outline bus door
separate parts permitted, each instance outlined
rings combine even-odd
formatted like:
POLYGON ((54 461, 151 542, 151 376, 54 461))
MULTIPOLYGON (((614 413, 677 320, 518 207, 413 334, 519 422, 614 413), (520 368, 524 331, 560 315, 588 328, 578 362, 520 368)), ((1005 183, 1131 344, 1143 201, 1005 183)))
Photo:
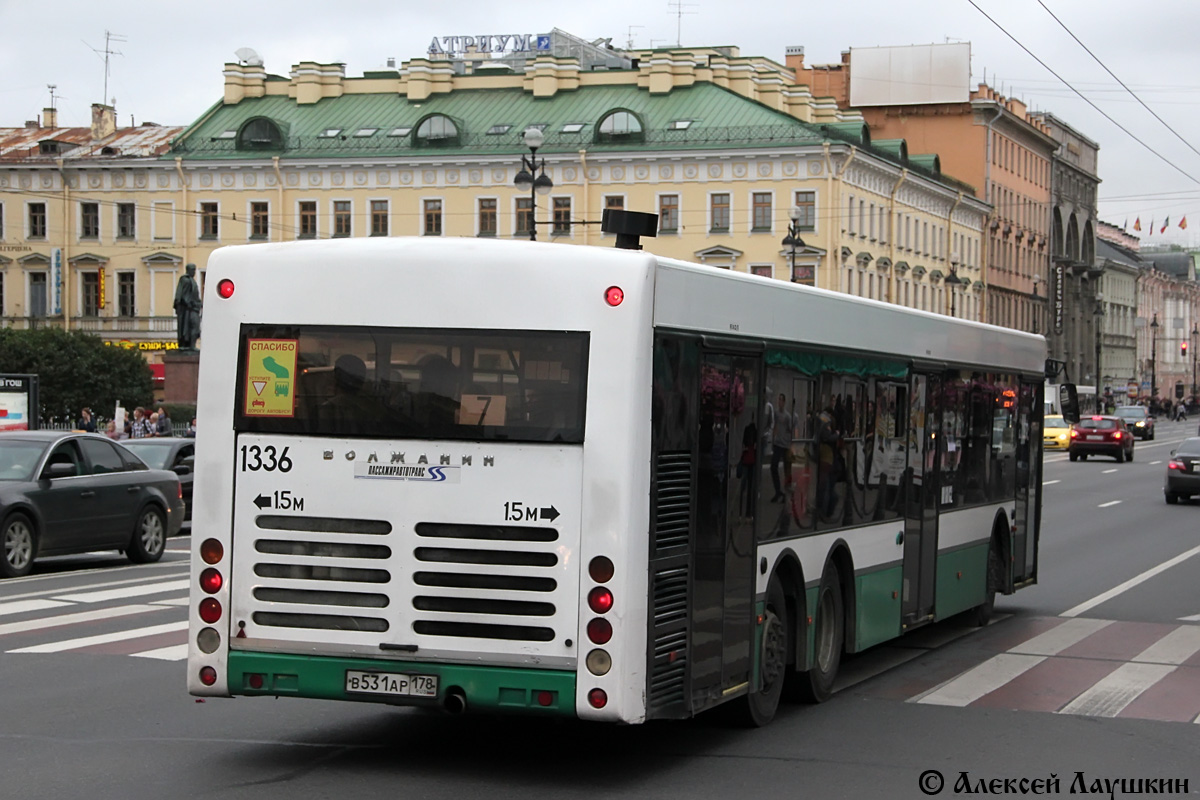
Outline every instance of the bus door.
POLYGON ((1040 384, 1021 381, 1016 418, 1016 486, 1014 520, 1016 528, 1013 538, 1012 569, 1012 589, 1036 580, 1037 554, 1041 483, 1041 449, 1042 443, 1041 418, 1035 412, 1039 406, 1038 389, 1040 384))
POLYGON ((942 376, 935 374, 913 374, 911 378, 908 430, 908 482, 903 546, 902 587, 902 627, 908 629, 932 620, 934 611, 935 581, 938 527, 938 426, 942 376))
POLYGON ((701 351, 698 411, 696 511, 691 622, 692 662, 692 709, 698 712, 748 684, 752 668, 751 647, 753 633, 755 513, 757 495, 764 473, 763 433, 758 418, 761 356, 705 351, 701 351))

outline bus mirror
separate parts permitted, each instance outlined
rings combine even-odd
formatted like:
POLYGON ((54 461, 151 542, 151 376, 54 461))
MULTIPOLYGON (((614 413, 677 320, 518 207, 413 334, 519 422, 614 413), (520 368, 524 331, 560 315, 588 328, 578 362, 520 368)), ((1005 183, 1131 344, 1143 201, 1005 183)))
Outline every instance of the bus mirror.
POLYGON ((1078 422, 1080 417, 1079 404, 1076 386, 1072 383, 1064 383, 1059 385, 1059 404, 1063 418, 1068 422, 1073 424, 1078 422))

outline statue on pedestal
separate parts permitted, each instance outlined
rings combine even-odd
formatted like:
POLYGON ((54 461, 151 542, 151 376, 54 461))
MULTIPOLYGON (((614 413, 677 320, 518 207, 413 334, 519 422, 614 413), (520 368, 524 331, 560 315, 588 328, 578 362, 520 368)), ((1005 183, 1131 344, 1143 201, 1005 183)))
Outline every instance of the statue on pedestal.
POLYGON ((177 318, 177 338, 179 350, 184 351, 196 352, 196 342, 200 335, 200 326, 202 299, 198 282, 195 277, 196 267, 195 263, 188 263, 185 268, 186 274, 179 278, 174 299, 174 307, 177 318))

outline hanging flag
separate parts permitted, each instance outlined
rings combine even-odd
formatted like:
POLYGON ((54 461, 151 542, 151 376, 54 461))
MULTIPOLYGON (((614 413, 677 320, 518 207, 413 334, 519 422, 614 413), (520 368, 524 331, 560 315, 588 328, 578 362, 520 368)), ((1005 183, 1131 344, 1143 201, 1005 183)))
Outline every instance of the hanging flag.
POLYGON ((1165 233, 1165 231, 1169 226, 1169 215, 1164 223, 1164 224, 1160 230, 1160 234, 1165 233))
POLYGON ((1140 222, 1140 216, 1135 219, 1135 222, 1133 228, 1134 231, 1140 231, 1142 230, 1140 222))
POLYGON ((1152 236, 1154 227, 1155 227, 1155 224, 1152 217, 1152 221, 1149 226, 1148 231, 1148 236, 1152 236))
POLYGON ((1179 225, 1178 225, 1180 229, 1186 230, 1187 226, 1186 215, 1180 220, 1179 225))

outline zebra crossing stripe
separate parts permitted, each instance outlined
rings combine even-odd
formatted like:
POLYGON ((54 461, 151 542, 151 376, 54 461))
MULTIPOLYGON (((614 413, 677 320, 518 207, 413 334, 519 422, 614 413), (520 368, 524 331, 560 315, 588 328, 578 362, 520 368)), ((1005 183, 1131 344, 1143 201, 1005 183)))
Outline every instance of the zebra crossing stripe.
POLYGON ((0 636, 65 626, 85 622, 123 617, 153 611, 166 611, 168 607, 143 604, 135 604, 55 616, 44 618, 0 624, 0 636))
POLYGON ((1177 665, 1181 665, 1195 654, 1200 651, 1200 627, 1180 626, 1133 658, 1132 662, 1177 665))
POLYGON ((915 699, 916 703, 952 706, 966 706, 1008 683, 1045 660, 1045 656, 1005 653, 999 654, 936 688, 932 691, 915 699))
POLYGON ((40 644, 8 651, 12 653, 55 653, 114 642, 146 637, 164 633, 186 630, 189 623, 185 620, 148 627, 40 644))
POLYGON ((180 661, 186 659, 188 654, 188 645, 185 643, 137 653, 129 654, 135 657, 156 659, 167 661, 180 661))
POLYGON ((21 601, 0 603, 0 616, 11 615, 62 607, 71 605, 69 603, 50 600, 37 599, 21 601))
POLYGON ((189 585, 189 579, 182 579, 149 584, 136 585, 106 590, 73 594, 57 595, 53 599, 71 602, 82 603, 96 603, 162 593, 186 590, 189 585))
POLYGON ((1114 717, 1146 690, 1175 670, 1174 666, 1160 664, 1126 663, 1091 687, 1056 713, 1103 717, 1114 717))
POLYGON ((1032 655, 1053 656, 1111 624, 1113 621, 1088 618, 1071 618, 1062 624, 1012 648, 1007 652, 1032 655))

